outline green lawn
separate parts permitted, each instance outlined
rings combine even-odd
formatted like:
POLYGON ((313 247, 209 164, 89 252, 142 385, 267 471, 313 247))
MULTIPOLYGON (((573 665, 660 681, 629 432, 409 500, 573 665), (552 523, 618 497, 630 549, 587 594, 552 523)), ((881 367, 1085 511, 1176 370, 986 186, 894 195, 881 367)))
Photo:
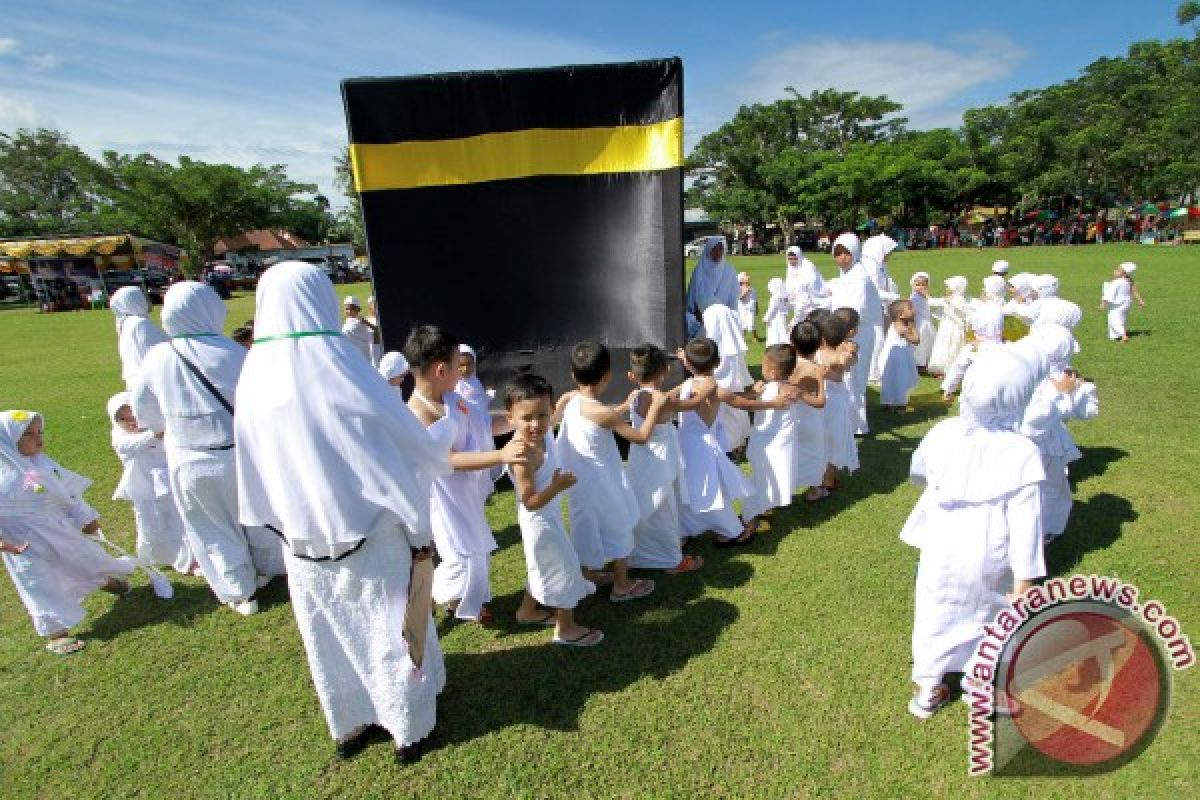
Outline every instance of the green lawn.
MULTIPOLYGON (((7 578, 0 579, 0 790, 3 797, 238 797, 703 796, 1187 797, 1200 781, 1200 684, 1194 671, 1176 676, 1174 709, 1156 744, 1123 770, 1091 779, 967 779, 965 711, 957 705, 922 725, 906 714, 915 552, 896 538, 918 492, 905 482, 909 457, 923 432, 945 413, 933 380, 924 379, 914 397, 915 411, 897 419, 872 418, 876 434, 861 443, 862 468, 839 495, 814 507, 801 503, 777 514, 775 530, 741 552, 700 548, 709 564, 698 574, 662 579, 653 598, 627 607, 594 598, 580 606, 580 618, 607 630, 603 646, 587 652, 550 647, 546 631, 519 629, 510 622, 523 586, 523 561, 511 491, 497 492, 488 509, 500 546, 492 568, 497 630, 440 623, 450 683, 440 702, 436 746, 418 765, 398 770, 382 743, 348 764, 335 762, 282 581, 270 586, 260 615, 245 620, 218 606, 200 580, 175 578, 177 598, 158 602, 140 577, 131 599, 94 595, 79 634, 91 641, 84 653, 65 659, 45 654, 7 578)), ((1007 250, 1014 271, 1053 272, 1062 278, 1062 295, 1085 307, 1078 366, 1100 385, 1102 416, 1073 429, 1086 457, 1075 465, 1077 503, 1068 532, 1049 552, 1052 572, 1114 573, 1162 603, 1200 643, 1197 459, 1197 260, 1200 250, 1111 246, 1007 250), (1114 263, 1137 260, 1139 287, 1149 306, 1130 315, 1134 340, 1123 346, 1107 343, 1097 297, 1114 263)), ((109 499, 119 475, 104 416, 105 399, 120 386, 112 316, 106 312, 43 315, 15 310, 0 312, 0 407, 43 411, 50 455, 96 480, 88 498, 101 512, 110 536, 132 543, 131 510, 109 499)), ((974 295, 998 251, 896 253, 890 268, 902 286, 918 268, 932 273, 935 286, 952 274, 967 275, 974 295)), ((766 281, 782 271, 783 256, 733 259, 766 298, 766 281)), ((252 315, 252 296, 232 301, 229 329, 252 315)), ((817 266, 830 275, 832 260, 818 255, 817 266)))

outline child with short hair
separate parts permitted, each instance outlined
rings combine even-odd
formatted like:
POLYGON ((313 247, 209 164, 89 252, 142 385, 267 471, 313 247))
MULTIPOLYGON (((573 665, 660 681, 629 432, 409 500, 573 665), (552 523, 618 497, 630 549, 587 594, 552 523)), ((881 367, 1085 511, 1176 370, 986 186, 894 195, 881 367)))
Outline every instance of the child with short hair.
POLYGON ((1127 342, 1129 337, 1126 328, 1127 315, 1134 299, 1144 308, 1145 303, 1135 285, 1132 276, 1138 267, 1132 262, 1124 262, 1113 269, 1113 279, 1103 283, 1101 309, 1107 312, 1109 340, 1127 342))
POLYGON ((828 493, 841 487, 837 474, 842 468, 852 472, 860 466, 854 433, 857 419, 853 398, 846 381, 858 356, 852 336, 854 330, 848 325, 845 316, 831 312, 817 316, 815 322, 821 336, 821 344, 815 356, 816 363, 826 368, 825 377, 825 392, 826 402, 823 414, 826 464, 821 486, 828 493))
POLYGON ((911 715, 927 720, 951 699, 946 675, 965 672, 987 626, 1010 600, 1045 575, 1040 508, 1043 470, 1036 446, 1015 430, 1033 390, 1044 374, 1044 361, 1023 356, 1016 345, 984 352, 965 379, 959 416, 936 423, 911 456, 910 481, 925 488, 904 526, 900 539, 921 551, 916 579, 912 648, 912 679, 918 689, 907 706, 911 715))
POLYGON ((123 465, 123 474, 111 499, 129 501, 133 507, 136 530, 136 551, 139 558, 150 565, 169 565, 181 574, 199 574, 199 567, 194 561, 183 524, 170 489, 167 462, 162 443, 163 434, 141 428, 131 408, 128 392, 121 392, 110 398, 107 405, 108 416, 112 423, 111 444, 123 465))
POLYGON ((43 416, 33 411, 11 410, 0 412, 0 554, 21 599, 31 617, 36 632, 47 640, 45 648, 55 655, 66 655, 82 649, 86 643, 68 632, 86 616, 81 601, 96 588, 122 596, 131 590, 124 577, 136 567, 131 558, 113 558, 97 543, 83 536, 100 530, 98 514, 81 497, 92 481, 63 467, 44 453, 43 416))
POLYGON ((734 501, 749 497, 754 491, 739 469, 730 460, 723 445, 721 411, 723 403, 743 411, 785 408, 792 402, 790 392, 770 401, 750 400, 720 387, 712 376, 721 358, 716 343, 709 338, 697 338, 688 342, 681 354, 686 367, 693 375, 673 391, 672 409, 680 411, 679 438, 684 466, 684 478, 688 501, 681 510, 681 521, 684 535, 697 536, 711 530, 717 535, 717 547, 730 547, 748 544, 756 531, 741 520, 733 507, 734 501))
POLYGON ((595 591, 595 585, 584 578, 578 557, 564 530, 559 496, 577 483, 575 474, 559 468, 551 432, 552 388, 542 377, 532 374, 518 375, 506 388, 504 400, 509 422, 514 432, 514 439, 525 444, 526 460, 507 467, 514 485, 527 574, 526 590, 516 616, 518 624, 555 626, 554 643, 566 646, 588 647, 599 644, 604 636, 601 631, 578 624, 573 611, 580 601, 595 591))
POLYGON ((936 333, 933 323, 928 294, 930 278, 927 272, 917 272, 911 277, 910 282, 912 292, 909 298, 914 308, 916 326, 920 341, 914 350, 914 359, 919 372, 925 374, 936 333))
POLYGON ((489 582, 490 554, 497 546, 485 514, 485 502, 493 487, 487 470, 506 464, 524 463, 527 444, 514 439, 500 451, 489 447, 478 427, 472 423, 470 406, 453 389, 459 378, 457 360, 459 343, 451 334, 433 325, 419 325, 408 334, 404 354, 412 369, 414 388, 407 405, 433 438, 446 449, 453 472, 432 481, 430 508, 432 531, 440 561, 434 573, 433 600, 451 608, 458 619, 487 624, 494 618, 485 604, 491 599, 489 582))
MULTIPOLYGON (((683 463, 676 428, 666 416, 661 417, 651 436, 644 444, 631 444, 628 455, 627 476, 639 504, 640 518, 634 529, 634 548, 629 559, 630 567, 662 570, 670 574, 690 573, 704 565, 701 557, 683 554, 679 508, 686 498, 683 482, 683 463)), ((653 393, 660 392, 669 372, 667 353, 655 345, 647 343, 631 349, 629 378, 638 387, 631 396, 629 411, 631 425, 639 429, 648 412, 653 393)))
POLYGON ((629 575, 629 558, 635 547, 634 529, 640 518, 640 507, 626 475, 614 435, 618 434, 634 444, 643 444, 651 438, 665 405, 666 395, 654 391, 640 427, 635 428, 616 410, 604 404, 600 399, 612 379, 611 356, 607 347, 594 340, 576 344, 571 353, 571 371, 579 391, 567 397, 561 411, 562 422, 556 442, 556 455, 563 468, 573 473, 578 480, 567 492, 572 543, 583 567, 601 580, 608 579, 602 568, 612 563, 612 589, 609 600, 618 603, 642 598, 654 592, 655 583, 647 579, 635 579, 629 575))
POLYGON ((793 404, 791 411, 795 417, 793 431, 793 490, 805 489, 804 499, 808 502, 816 502, 828 496, 828 491, 822 487, 827 464, 825 436, 826 376, 828 368, 816 362, 816 356, 821 344, 821 333, 815 321, 807 319, 796 322, 791 332, 791 342, 797 357, 795 367, 789 380, 801 393, 801 402, 793 404))
POLYGON ((907 299, 896 299, 888 306, 888 314, 891 321, 880 355, 880 405, 885 410, 903 411, 907 406, 910 393, 919 381, 913 348, 921 342, 916 327, 914 305, 907 299))

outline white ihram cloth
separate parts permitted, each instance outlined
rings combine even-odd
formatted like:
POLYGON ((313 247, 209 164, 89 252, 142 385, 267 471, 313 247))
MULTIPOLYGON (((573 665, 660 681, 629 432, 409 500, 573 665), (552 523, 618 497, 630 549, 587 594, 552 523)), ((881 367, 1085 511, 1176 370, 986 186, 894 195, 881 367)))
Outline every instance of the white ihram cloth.
MULTIPOLYGON (((739 537, 743 531, 743 526, 734 508, 733 501, 750 496, 754 491, 740 470, 729 459, 723 447, 721 432, 722 421, 719 414, 711 426, 707 425, 696 411, 685 411, 680 413, 679 440, 684 469, 683 478, 687 499, 680 512, 683 533, 688 536, 697 536, 711 530, 726 539, 739 537)), ((680 400, 691 397, 693 380, 689 379, 681 387, 680 400)))
MULTIPOLYGON (((854 432, 857 418, 852 398, 844 380, 845 374, 842 381, 826 377, 825 384, 826 403, 823 410, 824 446, 827 463, 839 469, 847 469, 852 472, 860 467, 854 432)), ((818 350, 817 359, 821 364, 821 354, 818 350)))
POLYGON ((901 531, 901 541, 920 549, 912 635, 913 679, 923 692, 931 689, 949 672, 963 672, 983 635, 983 629, 1005 605, 1015 580, 1032 580, 1045 575, 1040 514, 1040 484, 1044 475, 1036 447, 1016 431, 1022 409, 1045 370, 1033 366, 1006 347, 980 356, 979 367, 968 375, 962 396, 960 416, 937 423, 926 435, 911 458, 910 481, 925 488, 901 531))
MULTIPOLYGON (((751 483, 755 492, 743 502, 743 517, 748 520, 772 508, 787 506, 791 503, 793 490, 797 483, 794 472, 796 464, 794 449, 796 428, 796 416, 791 405, 783 409, 772 409, 756 412, 754 424, 747 447, 747 457, 752 469, 751 483)), ((779 396, 780 382, 773 381, 766 384, 760 398, 764 401, 772 401, 779 396)))
MULTIPOLYGON (((1095 384, 1083 382, 1073 393, 1061 393, 1048 377, 1038 386, 1025 410, 1020 431, 1038 446, 1047 479, 1042 483, 1042 512, 1043 532, 1048 540, 1065 532, 1073 502, 1068 476, 1068 464, 1082 457, 1065 423, 1069 419, 1089 420, 1099 415, 1099 405, 1095 384)), ((1041 324, 1034 328, 1027 340, 1029 344, 1040 349, 1048 358, 1052 377, 1059 377, 1070 364, 1071 357, 1078 351, 1078 344, 1067 328, 1051 324, 1041 324)))
POLYGON ((738 301, 738 314, 743 332, 752 332, 755 330, 757 310, 758 306, 757 293, 753 288, 749 288, 744 294, 739 294, 738 301))
POLYGON ((886 269, 886 257, 897 247, 897 243, 890 237, 885 234, 878 234, 868 238, 862 245, 861 262, 879 297, 881 308, 875 328, 874 343, 868 375, 869 382, 879 382, 882 368, 880 357, 886 335, 886 310, 888 305, 899 297, 898 288, 886 269))
POLYGON ((361 725, 376 723, 389 730, 398 745, 415 743, 433 730, 437 694, 444 686, 444 669, 431 616, 422 668, 415 671, 402 635, 411 568, 411 549, 431 543, 429 508, 432 479, 449 472, 448 458, 398 395, 338 331, 338 301, 328 277, 314 265, 286 261, 267 270, 257 286, 256 345, 250 352, 239 387, 236 425, 241 519, 248 525, 273 525, 285 535, 292 604, 319 698, 334 739, 340 739, 361 725), (339 560, 310 561, 301 557, 339 560))
MULTIPOLYGON (((643 444, 630 444, 626 474, 638 502, 640 517, 634 529, 634 547, 629 562, 632 567, 655 569, 675 568, 682 560, 680 506, 687 499, 683 479, 683 462, 676 428, 671 422, 663 420, 655 426, 650 438, 643 444)), ((630 424, 639 430, 644 420, 637 411, 636 401, 630 408, 630 424)), ((639 397, 646 395, 643 389, 639 397)))
POLYGON ((768 286, 770 297, 769 303, 763 318, 766 328, 766 346, 789 343, 790 337, 789 308, 790 302, 783 280, 777 277, 770 280, 768 286))
POLYGON ((131 405, 139 424, 150 430, 164 431, 171 492, 184 524, 192 554, 215 595, 222 602, 242 602, 256 592, 256 574, 281 574, 285 569, 279 542, 272 534, 260 528, 244 530, 238 520, 238 487, 234 452, 233 417, 185 365, 180 354, 188 358, 226 400, 232 403, 247 350, 220 334, 226 313, 225 306, 212 288, 191 280, 174 284, 164 297, 163 324, 172 341, 155 346, 147 355, 131 395, 131 405))
POLYGON ((136 551, 139 558, 152 565, 168 565, 182 573, 189 572, 193 561, 184 526, 174 502, 169 486, 169 471, 162 442, 152 430, 129 432, 115 422, 115 415, 120 408, 129 404, 129 394, 123 391, 109 399, 108 416, 113 422, 110 443, 123 465, 122 476, 111 499, 129 501, 133 507, 136 530, 136 551))
POLYGON ((1126 328, 1126 320, 1132 304, 1132 293, 1130 281, 1125 277, 1121 277, 1103 283, 1102 297, 1107 311, 1108 337, 1113 340, 1120 339, 1127 335, 1126 328))
POLYGON ((577 394, 566 405, 556 444, 556 457, 563 470, 572 471, 578 482, 567 491, 572 543, 582 565, 590 569, 599 569, 612 560, 628 557, 634 548, 633 528, 637 524, 640 514, 637 498, 629 484, 612 431, 589 420, 582 413, 583 403, 597 403, 577 394))
POLYGON ((797 490, 820 485, 823 480, 825 469, 828 462, 825 435, 825 417, 827 405, 816 409, 803 401, 797 401, 790 407, 794 417, 793 430, 793 465, 792 469, 793 489, 797 490))
POLYGON ((851 233, 844 233, 835 239, 834 246, 842 245, 851 252, 855 262, 838 277, 828 283, 831 293, 831 308, 835 310, 842 307, 854 308, 859 314, 860 318, 855 340, 859 355, 847 382, 855 414, 855 431, 863 435, 869 431, 866 409, 866 392, 877 335, 883 325, 882 301, 874 282, 870 278, 865 267, 859 260, 859 248, 858 237, 851 233))
MULTIPOLYGON (((521 533, 526 565, 528 591, 539 604, 554 609, 573 609, 582 599, 595 592, 595 585, 583 577, 579 559, 564 529, 560 496, 556 496, 542 508, 532 511, 526 508, 517 496, 517 518, 521 533)), ((544 443, 546 456, 534 476, 534 489, 540 492, 548 486, 559 466, 552 437, 547 433, 544 443)))
MULTIPOLYGON (((933 324, 929 299, 926 295, 913 291, 909 298, 914 308, 914 321, 921 341, 914 347, 914 361, 918 367, 923 368, 927 366, 936 334, 936 330, 933 324)), ((925 276, 928 281, 928 276, 924 273, 916 273, 925 276)))
POLYGON ((375 333, 373 329, 360 317, 346 317, 342 327, 342 332, 348 341, 370 364, 374 364, 373 350, 375 333))
MULTIPOLYGON (((485 603, 491 599, 489 580, 490 553, 498 547, 485 514, 487 498, 491 492, 492 483, 487 470, 456 471, 433 480, 430 510, 432 532, 440 561, 433 575, 433 601, 444 605, 458 600, 455 616, 460 619, 478 620, 485 603)), ((484 451, 484 444, 478 440, 477 426, 472 424, 473 408, 455 392, 449 392, 442 398, 444 415, 428 427, 428 433, 447 452, 471 453, 484 451)))
POLYGON ((122 378, 128 390, 132 387, 147 352, 154 346, 168 340, 167 335, 149 319, 149 304, 143 291, 137 287, 124 287, 113 293, 109 305, 115 316, 118 339, 118 350, 122 366, 122 378))
POLYGON ((787 253, 796 255, 798 260, 797 266, 786 265, 785 287, 794 315, 791 326, 802 320, 815 308, 828 307, 829 293, 822 277, 811 260, 805 258, 801 249, 794 246, 788 248, 787 253))
POLYGON ((83 598, 113 577, 131 574, 136 564, 129 558, 113 558, 99 544, 84 537, 80 529, 99 516, 81 497, 92 481, 62 467, 43 453, 32 457, 20 456, 16 443, 29 425, 41 416, 32 412, 0 411, 0 537, 10 544, 29 544, 22 554, 3 553, 3 561, 38 634, 44 636, 70 629, 84 620, 83 598))
POLYGON ((689 336, 694 336, 701 326, 704 312, 709 306, 716 304, 732 309, 737 307, 739 289, 736 272, 724 258, 724 250, 721 261, 714 261, 711 254, 718 244, 725 248, 725 238, 719 235, 706 237, 698 263, 692 274, 686 295, 686 311, 689 317, 689 336))
POLYGON ((880 353, 880 404, 888 406, 906 406, 912 389, 920 382, 912 344, 891 326, 889 329, 880 353))
POLYGON ((954 361, 965 341, 967 321, 970 313, 969 304, 966 297, 967 281, 963 276, 955 276, 946 280, 945 284, 950 293, 944 299, 930 300, 931 306, 941 309, 941 317, 930 354, 927 369, 932 372, 944 373, 954 361))
MULTIPOLYGON (((738 393, 754 382, 747 365, 747 347, 744 336, 737 324, 736 316, 725 306, 715 305, 704 310, 703 321, 706 335, 715 341, 721 360, 712 374, 718 385, 727 390, 738 393)), ((723 422, 723 434, 722 443, 728 452, 742 446, 748 437, 751 425, 749 413, 725 404, 721 404, 721 418, 723 422)))

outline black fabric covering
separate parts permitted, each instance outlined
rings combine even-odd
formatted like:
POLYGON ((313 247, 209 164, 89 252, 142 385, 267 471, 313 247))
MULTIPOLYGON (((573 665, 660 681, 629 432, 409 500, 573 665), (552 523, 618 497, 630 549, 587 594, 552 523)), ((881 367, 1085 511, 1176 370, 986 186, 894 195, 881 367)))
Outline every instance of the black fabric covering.
MULTIPOLYGON (((597 175, 542 176, 455 186, 364 192, 361 198, 379 318, 386 350, 400 349, 409 329, 418 321, 442 325, 477 349, 482 382, 499 390, 518 371, 533 370, 550 380, 559 392, 571 387, 568 356, 572 344, 588 337, 606 342, 613 351, 614 383, 607 397, 615 400, 627 393, 628 348, 649 340, 672 350, 684 342, 684 272, 682 252, 682 169, 597 175)), ((386 142, 428 137, 439 131, 458 137, 472 131, 575 126, 585 119, 594 125, 660 121, 677 115, 682 94, 680 63, 669 61, 507 72, 348 81, 343 85, 351 136, 354 143, 382 140, 360 137, 360 131, 387 132, 386 142)))

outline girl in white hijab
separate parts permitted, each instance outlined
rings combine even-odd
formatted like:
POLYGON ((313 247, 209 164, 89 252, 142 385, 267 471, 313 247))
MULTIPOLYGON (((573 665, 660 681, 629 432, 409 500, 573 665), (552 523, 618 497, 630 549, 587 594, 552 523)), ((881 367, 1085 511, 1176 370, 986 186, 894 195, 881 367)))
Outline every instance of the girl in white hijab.
POLYGON ((413 561, 432 557, 429 500, 433 478, 449 472, 447 456, 403 402, 339 330, 338 303, 331 281, 318 267, 301 262, 285 262, 271 267, 257 284, 256 339, 238 387, 236 428, 240 518, 244 525, 270 525, 284 535, 292 604, 320 702, 340 756, 348 756, 364 747, 370 725, 380 725, 393 736, 400 761, 416 758, 419 743, 435 726, 436 696, 444 686, 444 669, 431 614, 426 619, 423 660, 415 664, 411 642, 402 637, 413 561))
POLYGON ((1045 372, 1045 361, 1018 351, 1015 347, 994 349, 980 355, 964 383, 959 416, 939 422, 925 436, 911 458, 910 481, 925 488, 901 531, 901 540, 920 550, 912 638, 912 679, 918 688, 907 709, 919 719, 927 719, 950 700, 946 674, 966 671, 987 625, 1006 604, 1008 593, 1021 594, 1045 573, 1041 519, 1041 482, 1045 476, 1037 448, 1017 431, 1026 404, 1045 372))
POLYGON ((929 374, 941 377, 955 360, 965 341, 967 320, 969 313, 969 303, 966 295, 968 287, 967 279, 962 276, 954 276, 944 281, 945 295, 943 299, 931 299, 930 306, 941 309, 941 317, 930 355, 928 366, 929 374))
POLYGON ((981 303, 986 304, 993 304, 999 307, 1003 308, 1006 299, 1007 285, 1005 279, 1001 276, 995 274, 984 277, 982 284, 982 292, 980 299, 981 303))
POLYGON ((925 372, 936 334, 928 294, 930 282, 930 277, 928 273, 920 271, 913 274, 909 281, 912 292, 909 298, 913 305, 915 313, 915 320, 920 338, 920 342, 914 349, 914 359, 920 371, 925 372))
POLYGON ((789 321, 789 313, 790 297, 783 279, 774 276, 768 283, 768 289, 770 296, 769 304, 763 318, 766 328, 766 346, 789 343, 790 326, 789 321))
POLYGON ((379 360, 378 371, 388 384, 399 389, 404 379, 409 373, 410 369, 408 361, 403 354, 397 351, 388 351, 379 360))
POLYGON ((739 292, 736 274, 732 266, 724 259, 726 247, 724 237, 719 235, 706 237, 697 266, 693 272, 686 296, 686 311, 688 315, 688 332, 689 338, 697 335, 702 325, 704 312, 710 305, 719 304, 733 310, 737 309, 739 292))
POLYGON ((115 559, 98 544, 82 535, 99 531, 99 515, 81 497, 92 481, 63 467, 44 453, 43 417, 35 412, 15 410, 0 412, 0 553, 19 595, 31 617, 36 632, 47 639, 46 649, 60 656, 81 650, 85 643, 69 635, 69 629, 79 624, 86 615, 81 601, 96 588, 120 595, 128 593, 130 584, 118 577, 130 574, 136 565, 130 558, 115 559))
POLYGON ((1003 346, 1003 338, 1005 318, 999 304, 986 303, 980 305, 970 317, 970 324, 975 340, 964 344, 954 362, 947 368, 942 384, 943 398, 946 403, 951 403, 966 373, 979 354, 992 348, 1003 346))
POLYGON ((802 249, 794 246, 787 248, 785 286, 793 311, 792 327, 798 321, 806 318, 809 312, 818 307, 827 307, 829 292, 822 277, 811 260, 805 258, 802 249))
POLYGON ((146 354, 154 345, 167 341, 168 337, 158 326, 148 319, 149 305, 144 293, 139 287, 123 287, 112 294, 109 305, 116 318, 119 354, 122 364, 122 378, 127 388, 131 388, 146 354))

